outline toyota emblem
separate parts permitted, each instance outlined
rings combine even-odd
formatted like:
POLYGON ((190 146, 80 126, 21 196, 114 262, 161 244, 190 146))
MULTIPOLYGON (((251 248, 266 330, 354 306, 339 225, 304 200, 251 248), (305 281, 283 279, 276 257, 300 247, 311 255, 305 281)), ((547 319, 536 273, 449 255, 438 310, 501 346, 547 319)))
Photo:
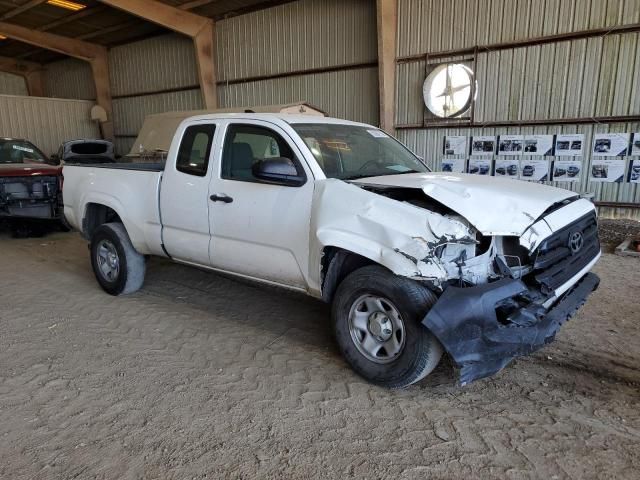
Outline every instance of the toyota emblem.
POLYGON ((576 254, 582 249, 584 242, 583 236, 581 232, 575 232, 570 235, 569 240, 569 247, 572 253, 572 254, 576 254))

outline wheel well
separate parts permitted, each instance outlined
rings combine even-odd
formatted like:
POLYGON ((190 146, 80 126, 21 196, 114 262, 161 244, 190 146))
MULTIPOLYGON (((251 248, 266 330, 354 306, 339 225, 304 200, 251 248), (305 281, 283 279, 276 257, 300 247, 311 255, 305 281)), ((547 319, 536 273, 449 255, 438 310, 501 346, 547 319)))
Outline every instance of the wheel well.
POLYGON ((102 225, 106 223, 117 222, 122 223, 122 221, 117 213, 110 207, 101 204, 89 203, 87 207, 82 223, 82 232, 84 237, 88 240, 90 240, 96 230, 102 225))
POLYGON ((336 291, 341 282, 352 272, 367 265, 375 265, 375 262, 363 256, 337 247, 325 247, 323 250, 321 265, 322 291, 322 299, 327 303, 331 302, 336 291))

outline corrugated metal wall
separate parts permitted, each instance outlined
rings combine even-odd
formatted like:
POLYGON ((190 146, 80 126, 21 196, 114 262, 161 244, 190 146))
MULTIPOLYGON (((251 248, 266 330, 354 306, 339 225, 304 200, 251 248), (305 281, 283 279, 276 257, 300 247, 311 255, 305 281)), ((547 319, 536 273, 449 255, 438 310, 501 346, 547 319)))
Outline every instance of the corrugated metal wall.
POLYGON ((202 109, 204 105, 200 89, 183 91, 115 99, 113 103, 113 115, 115 127, 117 152, 124 155, 129 152, 146 115, 169 111, 202 109))
MULTIPOLYGON (((375 3, 368 0, 303 0, 218 21, 216 31, 218 82, 230 82, 257 77, 302 72, 309 69, 341 67, 375 62, 377 58, 375 3)), ((114 48, 109 55, 114 99, 114 121, 119 152, 125 153, 131 145, 145 115, 169 110, 204 108, 198 85, 197 69, 191 40, 178 35, 168 35, 114 48)), ((303 100, 311 102, 332 115, 373 123, 378 122, 377 68, 365 67, 331 72, 305 74, 218 86, 219 107, 274 104, 303 100)))
POLYGON ((549 35, 638 23, 640 19, 640 3, 636 0, 399 0, 399 15, 398 56, 402 57, 427 52, 434 52, 527 39, 549 35))
POLYGON ((11 95, 28 95, 27 85, 23 77, 18 75, 9 74, 9 73, 0 72, 0 94, 11 95))
POLYGON ((91 68, 88 62, 83 61, 76 59, 71 58, 47 64, 45 72, 44 79, 46 95, 53 98, 60 98, 90 100, 94 100, 96 96, 95 88, 91 68))
POLYGON ((154 92, 173 89, 198 86, 197 68, 193 44, 189 37, 173 34, 143 40, 138 42, 116 47, 110 50, 109 56, 111 88, 113 97, 154 92))
MULTIPOLYGON (((640 115, 640 33, 625 33, 495 51, 479 50, 477 56, 476 71, 478 90, 474 122, 506 122, 612 116, 640 115)), ((542 36, 638 23, 640 19, 640 0, 399 0, 399 57, 473 47, 479 45, 531 39, 542 36)), ((437 169, 442 156, 442 142, 445 135, 479 135, 585 133, 587 151, 596 132, 640 132, 640 124, 626 124, 576 125, 497 128, 461 128, 418 130, 399 130, 399 137, 437 169)), ((422 123, 423 111, 422 86, 426 73, 426 61, 417 61, 397 64, 397 108, 396 121, 397 125, 422 123)), ((596 183, 584 178, 578 184, 557 184, 581 192, 595 192, 597 201, 640 202, 640 192, 637 185, 596 183)), ((583 156, 583 165, 589 165, 591 158, 588 152, 583 156)))
POLYGON ((377 124, 378 112, 377 96, 378 92, 377 67, 338 71, 273 79, 218 87, 219 105, 226 107, 231 107, 251 105, 268 105, 288 103, 305 100, 327 112, 332 116, 370 123, 377 124))
POLYGON ((219 102, 221 107, 276 104, 302 100, 309 101, 333 116, 378 124, 378 69, 372 66, 342 70, 346 66, 377 63, 376 3, 368 0, 302 0, 217 22, 217 48, 218 78, 220 82, 325 68, 337 68, 332 72, 312 73, 219 86, 219 102))
MULTIPOLYGON (((540 120, 549 119, 629 115, 640 112, 640 33, 627 33, 504 50, 478 52, 475 72, 478 83, 478 93, 475 111, 475 122, 540 120)), ((398 105, 396 120, 397 125, 421 123, 423 113, 422 86, 426 69, 426 61, 416 61, 397 65, 398 105)))
POLYGON ((368 0, 302 0, 217 22, 217 55, 219 80, 223 81, 256 76, 272 75, 288 72, 377 61, 377 44, 375 3, 368 0))
POLYGON ((97 138, 99 134, 96 124, 90 120, 90 110, 94 102, 89 101, 66 100, 36 97, 31 97, 0 95, 0 131, 2 136, 22 138, 28 139, 38 146, 44 153, 49 154, 56 152, 61 143, 66 140, 77 138, 97 138))
MULTIPOLYGON (((369 0, 301 0, 219 21, 216 25, 216 54, 218 82, 233 82, 218 85, 219 107, 273 104, 304 100, 316 105, 331 115, 378 124, 377 69, 372 65, 377 61, 376 4, 369 0), (257 77, 287 75, 293 72, 297 75, 253 81, 241 81, 257 77), (310 73, 308 69, 333 69, 337 71, 310 73), (355 65, 362 67, 344 69, 355 65)), ((170 110, 204 108, 198 84, 196 60, 191 40, 183 36, 171 34, 113 48, 110 52, 110 72, 114 105, 113 117, 118 153, 127 153, 145 115, 170 110)), ((78 98, 96 98, 89 65, 72 59, 50 64, 46 80, 48 94, 55 97, 78 98)))

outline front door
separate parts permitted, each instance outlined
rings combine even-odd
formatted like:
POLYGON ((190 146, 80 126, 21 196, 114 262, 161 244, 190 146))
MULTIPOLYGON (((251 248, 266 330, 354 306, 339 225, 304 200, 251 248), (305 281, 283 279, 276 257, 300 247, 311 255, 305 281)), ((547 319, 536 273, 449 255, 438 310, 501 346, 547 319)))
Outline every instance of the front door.
POLYGON ((304 287, 308 261, 310 217, 313 188, 313 177, 300 152, 285 131, 267 121, 228 121, 219 167, 211 178, 210 194, 211 263, 216 268, 294 287, 304 287), (285 157, 291 159, 299 170, 308 179, 304 185, 296 187, 267 183, 256 178, 252 172, 252 166, 260 160, 274 157, 285 157))

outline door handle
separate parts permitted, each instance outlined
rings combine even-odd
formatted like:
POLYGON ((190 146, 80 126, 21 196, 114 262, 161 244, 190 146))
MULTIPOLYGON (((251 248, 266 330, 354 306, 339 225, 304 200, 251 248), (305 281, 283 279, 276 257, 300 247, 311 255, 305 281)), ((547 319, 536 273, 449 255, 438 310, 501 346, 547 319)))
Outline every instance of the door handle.
POLYGON ((219 202, 217 201, 223 202, 228 204, 233 202, 233 198, 230 197, 225 194, 215 194, 210 196, 210 200, 214 202, 219 202))

